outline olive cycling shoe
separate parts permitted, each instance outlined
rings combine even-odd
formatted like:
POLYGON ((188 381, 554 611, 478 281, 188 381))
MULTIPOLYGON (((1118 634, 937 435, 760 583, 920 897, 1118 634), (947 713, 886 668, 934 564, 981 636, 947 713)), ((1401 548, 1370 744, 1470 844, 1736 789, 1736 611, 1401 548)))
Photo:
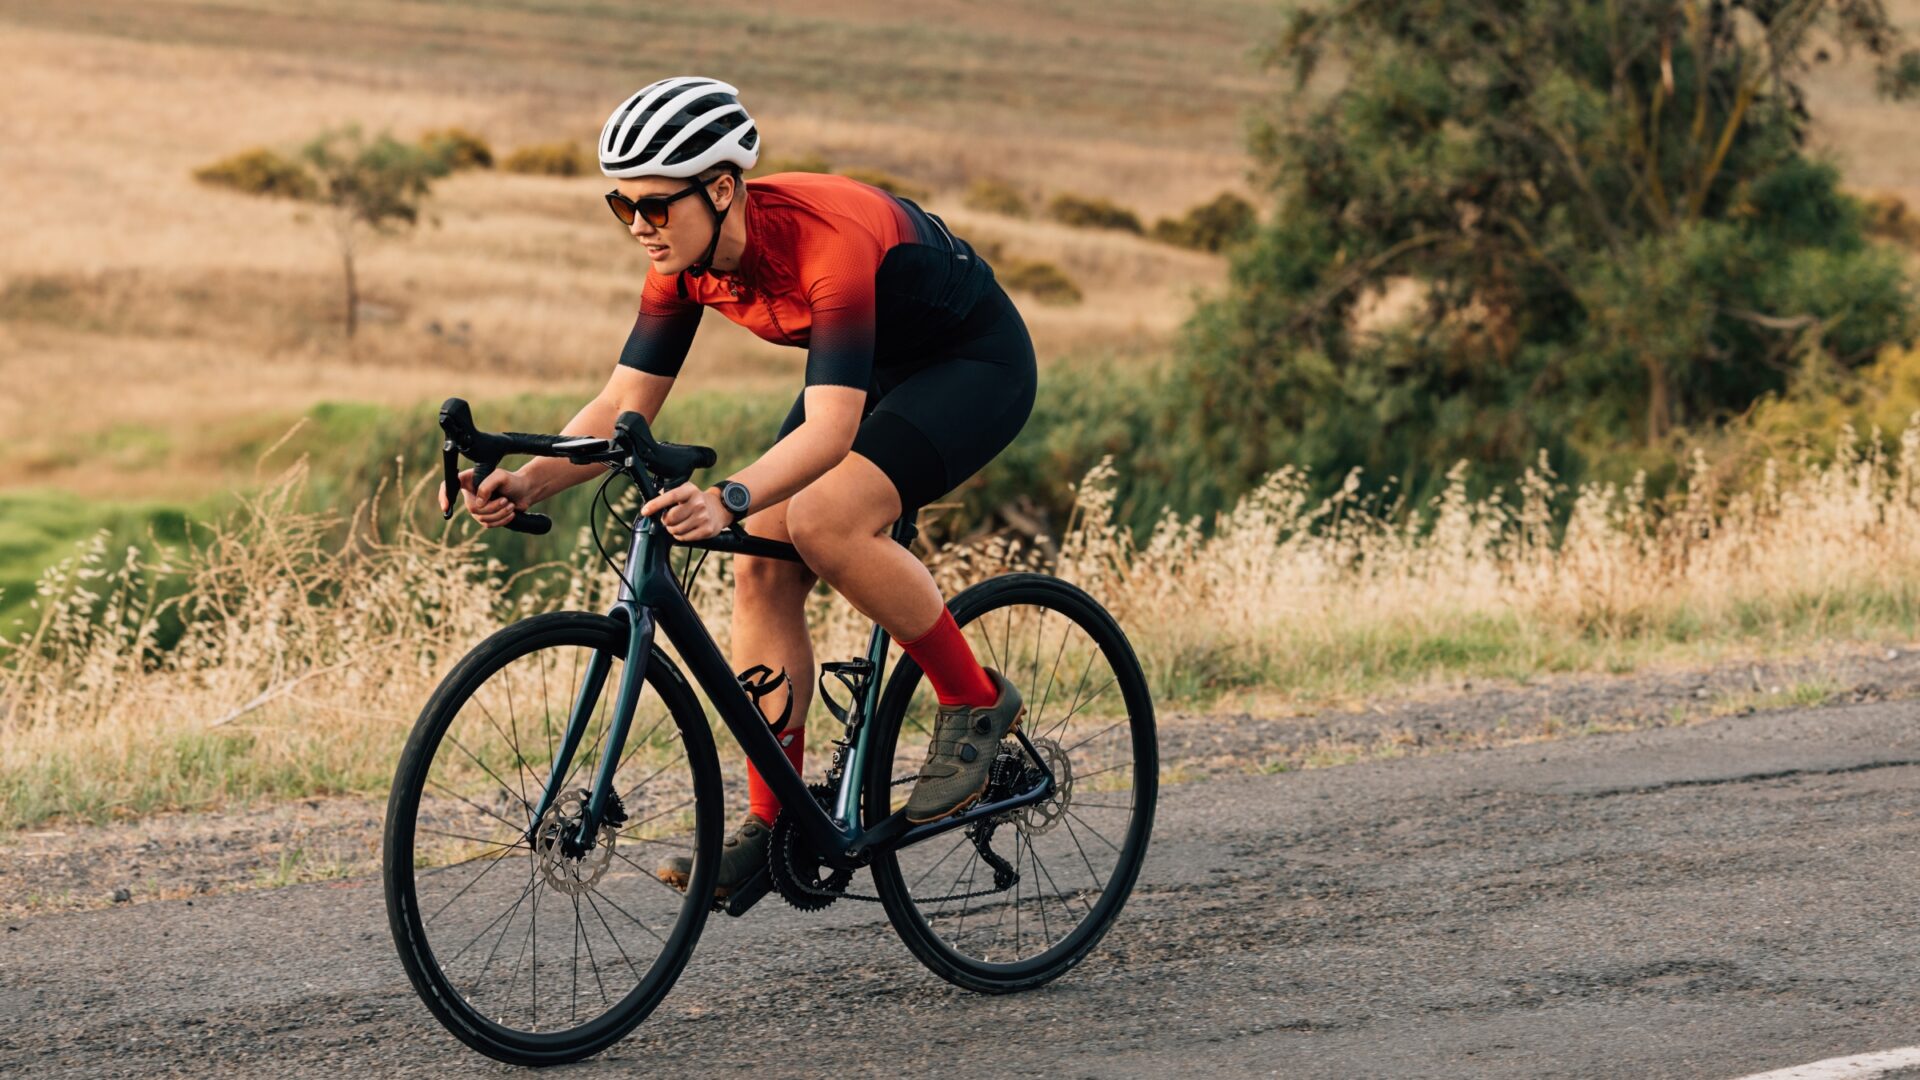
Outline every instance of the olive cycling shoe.
POLYGON ((1026 710, 1019 692, 994 667, 983 668, 1000 691, 993 705, 941 705, 937 712, 927 757, 903 812, 907 822, 918 824, 935 821, 968 808, 980 798, 987 786, 1000 741, 1017 728, 1026 710))
MULTIPOLYGON (((766 866, 771 825, 749 812, 744 815, 733 833, 724 839, 715 895, 724 898, 766 866)), ((685 856, 675 856, 661 861, 655 872, 659 879, 683 891, 687 888, 692 869, 692 858, 685 856)))

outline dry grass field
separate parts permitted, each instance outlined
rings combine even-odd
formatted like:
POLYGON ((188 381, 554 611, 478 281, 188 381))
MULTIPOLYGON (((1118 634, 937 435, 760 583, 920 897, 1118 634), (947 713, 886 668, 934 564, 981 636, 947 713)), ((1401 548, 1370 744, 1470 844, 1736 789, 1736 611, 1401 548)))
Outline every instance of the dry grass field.
MULTIPOLYGON (((188 497, 205 491, 221 438, 324 399, 396 403, 598 383, 623 342, 646 261, 600 204, 604 180, 465 173, 441 183, 417 232, 368 244, 361 266, 370 320, 351 352, 340 335, 339 267, 329 230, 296 203, 247 197, 194 183, 192 168, 256 144, 289 149, 326 127, 352 122, 405 137, 452 124, 483 133, 500 153, 531 142, 590 141, 610 104, 642 81, 687 68, 736 80, 762 120, 769 157, 821 154, 838 166, 886 169, 932 191, 931 205, 967 236, 1060 265, 1087 294, 1078 306, 1023 305, 1048 362, 1144 362, 1161 355, 1194 290, 1220 281, 1222 260, 1125 236, 967 212, 958 196, 972 179, 993 175, 1040 193, 1074 189, 1118 199, 1151 220, 1245 183, 1239 103, 1266 84, 1248 50, 1279 23, 1278 8, 1213 0, 1206 19, 1163 5, 1074 3, 1037 11, 1014 3, 916 5, 911 17, 883 4, 599 8, 583 15, 544 3, 79 3, 0 3, 0 136, 11 197, 0 215, 0 428, 27 446, 0 486, 51 486, 96 496, 188 497), (103 471, 77 467, 72 436, 128 430, 155 449, 103 471)), ((802 357, 710 318, 683 379, 688 385, 775 389, 796 385, 802 357)))

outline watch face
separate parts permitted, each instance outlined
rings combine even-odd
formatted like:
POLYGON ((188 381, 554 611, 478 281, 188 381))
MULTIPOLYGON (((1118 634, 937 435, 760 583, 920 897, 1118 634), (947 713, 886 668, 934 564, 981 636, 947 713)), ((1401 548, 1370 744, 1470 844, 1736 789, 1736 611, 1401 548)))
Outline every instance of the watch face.
POLYGON ((722 488, 722 495, 723 501, 729 510, 737 514, 746 511, 750 504, 750 493, 744 485, 730 482, 722 488))

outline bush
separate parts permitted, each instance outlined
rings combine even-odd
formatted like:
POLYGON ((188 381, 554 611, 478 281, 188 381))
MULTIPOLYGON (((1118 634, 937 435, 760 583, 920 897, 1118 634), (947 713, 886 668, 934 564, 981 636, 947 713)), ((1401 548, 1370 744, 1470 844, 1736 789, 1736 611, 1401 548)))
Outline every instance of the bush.
POLYGON ((964 198, 964 206, 973 210, 1026 219, 1030 214, 1029 200, 1023 192, 1007 182, 994 179, 978 179, 971 184, 964 198))
POLYGON ((1250 236, 1256 224, 1256 213, 1252 203, 1232 193, 1224 192, 1211 201, 1194 207, 1179 219, 1161 218, 1151 231, 1154 239, 1178 246, 1216 253, 1250 236))
POLYGON ((924 201, 930 196, 928 191, 890 174, 877 170, 857 168, 841 169, 841 175, 917 202, 924 201))
POLYGON ((520 174, 570 177, 588 174, 596 168, 596 161, 577 142, 557 142, 520 147, 507 156, 500 167, 506 171, 520 174))
POLYGON ((785 172, 830 173, 834 171, 830 163, 823 157, 814 152, 794 157, 764 159, 747 175, 755 177, 785 172))
POLYGON ((1065 306, 1079 303, 1083 298, 1081 290, 1059 267, 1051 262, 1021 259, 1016 257, 995 264, 997 277, 1008 289, 1024 292, 1044 303, 1065 306))
POLYGON ((1048 214, 1055 220, 1074 227, 1112 229, 1141 235, 1144 231, 1143 226, 1134 212, 1102 198, 1090 198, 1064 193, 1056 196, 1048 205, 1048 214))
POLYGON ((1889 193, 1864 196, 1865 230, 1871 235, 1920 248, 1920 217, 1912 213, 1903 198, 1889 193))
POLYGON ((427 151, 440 157, 451 172, 467 169, 488 169, 494 165, 494 156, 490 146, 484 138, 463 128, 452 127, 428 132, 421 137, 420 144, 427 151))
POLYGON ((248 194, 303 199, 313 199, 318 193, 318 184, 299 161, 264 147, 241 152, 194 170, 193 175, 196 180, 210 185, 228 187, 248 194))

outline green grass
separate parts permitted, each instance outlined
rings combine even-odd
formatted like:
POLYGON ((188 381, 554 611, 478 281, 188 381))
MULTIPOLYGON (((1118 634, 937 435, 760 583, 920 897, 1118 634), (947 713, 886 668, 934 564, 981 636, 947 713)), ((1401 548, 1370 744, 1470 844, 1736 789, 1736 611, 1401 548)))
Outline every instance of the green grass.
POLYGON ((55 490, 27 489, 0 493, 0 637, 14 638, 36 618, 30 606, 36 581, 46 568, 75 553, 77 546, 104 529, 109 535, 109 551, 119 551, 132 544, 150 550, 154 542, 169 546, 184 543, 189 521, 196 517, 195 508, 175 504, 98 502, 55 490))

